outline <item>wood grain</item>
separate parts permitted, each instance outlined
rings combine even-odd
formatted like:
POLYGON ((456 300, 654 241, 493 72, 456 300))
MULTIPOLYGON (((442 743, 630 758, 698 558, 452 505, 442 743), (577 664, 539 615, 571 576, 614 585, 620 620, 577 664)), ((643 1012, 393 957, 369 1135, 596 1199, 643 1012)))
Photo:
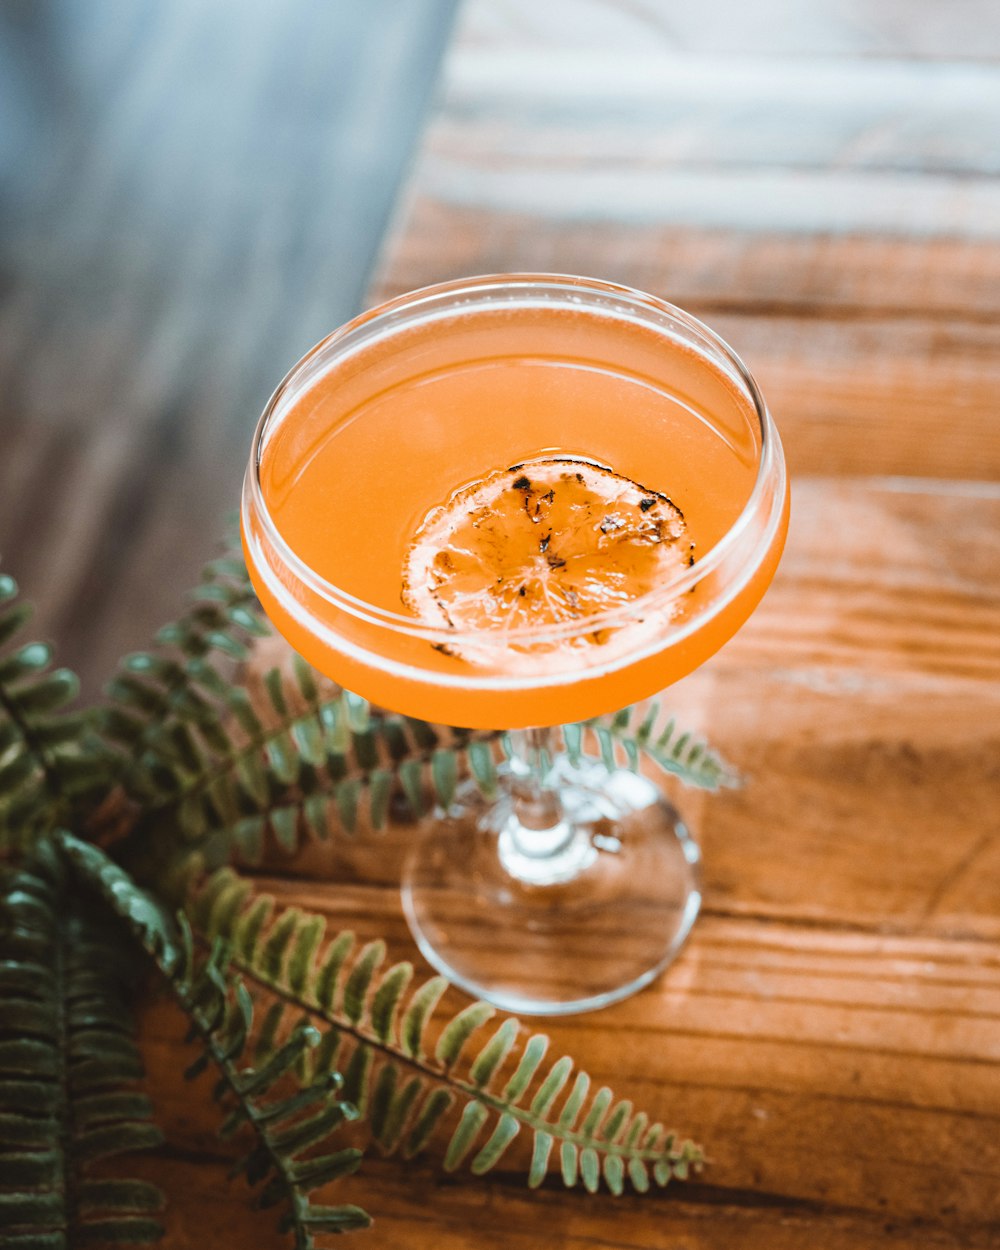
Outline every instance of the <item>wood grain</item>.
MULTIPOLYGON (((781 924, 768 917, 734 918, 712 914, 711 905, 694 942, 654 988, 610 1010, 544 1025, 556 1053, 573 1053, 598 1082, 608 1083, 683 1129, 696 1123, 710 1136, 711 1167, 703 1182, 640 1200, 564 1194, 556 1182, 533 1196, 523 1189, 524 1152, 514 1149, 488 1182, 444 1177, 424 1163, 411 1172, 377 1160, 331 1193, 368 1204, 379 1216, 368 1243, 457 1246, 538 1244, 539 1235, 558 1245, 660 1246, 668 1228, 672 1244, 714 1247, 739 1244, 920 1245, 989 1246, 996 1229, 995 1178, 1000 1167, 995 1125, 1000 1118, 998 950, 979 941, 879 935, 828 925, 781 924)), ((224 1157, 212 1135, 213 1114, 181 1084, 183 1023, 172 1010, 156 1004, 146 1013, 144 1049, 173 1145, 162 1181, 183 1183, 189 1167, 220 1175, 224 1157)), ((261 879, 258 886, 366 937, 385 936, 392 955, 414 958, 393 888, 261 879)), ((176 1205, 177 1246, 198 1244, 183 1222, 209 1198, 191 1195, 176 1205)))
MULTIPOLYGON (((846 33, 832 4, 809 19, 819 40, 791 55, 781 39, 737 53, 686 41, 673 8, 588 3, 589 26, 573 5, 549 4, 544 18, 514 3, 469 10, 462 56, 454 58, 440 109, 411 190, 408 226, 378 284, 380 294, 468 273, 514 269, 595 273, 660 293, 712 322, 751 363, 780 422, 793 473, 889 474, 994 479, 1000 474, 996 394, 1000 136, 990 120, 1000 106, 1000 66, 908 59, 900 52, 864 56, 862 31, 849 58, 833 39, 846 33), (575 29, 567 46, 555 32, 575 29)), ((919 4, 897 35, 903 45, 932 18, 919 4)), ((1000 46, 995 20, 981 27, 983 56, 1000 46)), ((793 28, 802 20, 778 4, 793 28)))
MULTIPOLYGON (((738 762, 748 784, 719 798, 680 797, 705 849, 705 911, 683 956, 652 988, 613 1009, 544 1026, 593 1075, 706 1143, 712 1162, 700 1182, 643 1199, 565 1194, 554 1178, 537 1194, 526 1191, 514 1152, 487 1181, 373 1159, 336 1194, 367 1204, 378 1218, 367 1245, 421 1247, 835 1250, 994 1246, 1000 1239, 1000 769, 1000 424, 996 421, 1000 352, 1000 23, 995 5, 795 3, 668 5, 646 0, 468 0, 446 70, 441 98, 373 287, 372 298, 463 273, 531 269, 595 273, 664 294, 710 320, 750 360, 780 424, 795 482, 789 544, 776 583, 750 625, 710 663, 669 692, 669 703, 738 762)), ((171 1245, 280 1245, 237 1204, 222 1227, 217 1200, 225 1165, 203 1109, 180 1085, 182 1024, 161 1004, 151 1003, 143 1028, 156 1099, 170 1120, 170 1151, 146 1164, 172 1190, 171 1245)), ((311 849, 293 864, 272 863, 260 886, 414 958, 394 887, 407 828, 311 849)))

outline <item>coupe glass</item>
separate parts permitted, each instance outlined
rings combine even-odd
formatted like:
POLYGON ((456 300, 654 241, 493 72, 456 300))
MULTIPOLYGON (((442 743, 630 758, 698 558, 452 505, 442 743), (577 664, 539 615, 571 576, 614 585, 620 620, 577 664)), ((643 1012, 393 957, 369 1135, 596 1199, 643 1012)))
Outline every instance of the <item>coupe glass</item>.
MULTIPOLYGON (((423 822, 407 859, 402 885, 403 907, 416 942, 429 962, 465 989, 514 1012, 557 1014, 600 1008, 645 986, 675 957, 700 908, 698 846, 675 809, 648 776, 566 751, 557 725, 580 722, 647 698, 696 668, 731 637, 752 612, 773 577, 787 528, 788 494, 781 442, 756 384, 741 360, 717 335, 690 315, 658 298, 604 281, 557 275, 496 275, 443 284, 404 295, 358 317, 317 345, 288 374, 267 405, 255 433, 243 494, 242 525, 248 567, 266 612, 292 645, 322 672, 385 709, 453 726, 506 729, 507 759, 499 768, 499 791, 487 799, 473 778, 459 785, 452 803, 423 822), (476 351, 488 353, 491 333, 522 329, 533 350, 544 351, 547 317, 587 318, 594 327, 634 327, 653 350, 653 376, 642 381, 690 410, 693 375, 698 375, 697 418, 725 441, 740 437, 749 454, 748 486, 723 533, 698 558, 631 603, 571 622, 500 633, 456 630, 365 599, 323 576, 282 532, 270 508, 261 475, 278 432, 300 421, 323 422, 322 406, 301 401, 331 379, 374 393, 427 369, 428 351, 453 364, 469 354, 468 329, 476 330, 476 351), (623 641, 613 650, 559 645, 607 630, 623 641), (508 665, 511 647, 545 658, 529 665, 508 665)), ((444 446, 468 415, 444 410, 434 416, 444 446)), ((567 365, 615 371, 615 360, 566 359, 567 365)), ((627 440, 630 412, 608 414, 627 440)), ((364 422, 366 407, 354 405, 349 419, 364 422)), ((461 483, 442 482, 441 500, 461 483)))

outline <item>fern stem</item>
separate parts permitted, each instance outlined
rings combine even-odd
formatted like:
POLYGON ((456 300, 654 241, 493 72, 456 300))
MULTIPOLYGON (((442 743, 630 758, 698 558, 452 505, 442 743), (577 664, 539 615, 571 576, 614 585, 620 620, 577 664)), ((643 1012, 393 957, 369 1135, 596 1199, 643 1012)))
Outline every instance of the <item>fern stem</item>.
MULTIPOLYGON (((335 1013, 325 1011, 313 1000, 290 990, 279 981, 270 978, 232 954, 229 963, 248 980, 264 988, 288 1005, 295 1007, 330 1024, 359 1043, 369 1045, 423 1076, 432 1076, 438 1079, 438 1070, 430 1068, 418 1059, 405 1053, 402 1049, 382 1041, 335 1013)), ((450 1080, 442 1068, 439 1077, 456 1088, 465 1088, 450 1080)), ((198 940, 200 945, 207 949, 209 944, 200 934, 198 940)))
MULTIPOLYGON (((193 776, 187 784, 157 800, 151 800, 147 803, 144 814, 161 814, 179 806, 187 798, 210 787, 222 773, 233 772, 241 761, 249 758, 266 748, 272 741, 292 731, 295 727, 318 717, 323 709, 337 702, 343 696, 339 694, 330 699, 318 702, 307 712, 284 716, 277 724, 251 736, 240 745, 214 756, 208 766, 193 776)), ((406 758, 423 766, 430 761, 439 747, 435 745, 411 751, 406 758)), ((501 736, 501 731, 470 731, 467 741, 494 742, 501 736)), ((370 786, 373 769, 362 769, 356 779, 364 786, 370 786)), ((380 716, 372 713, 373 727, 378 728, 380 716)), ((274 805, 300 807, 302 802, 274 805)), ((268 806, 265 811, 274 810, 268 806)))
MULTIPOLYGON (((655 1163, 662 1158, 662 1150, 627 1145, 623 1142, 612 1142, 565 1128, 558 1127, 554 1121, 525 1107, 513 1105, 484 1088, 456 1076, 446 1068, 430 1064, 407 1054, 398 1046, 381 1040, 373 1034, 333 1012, 323 1010, 313 1000, 291 991, 278 980, 269 978, 241 959, 232 956, 231 963, 247 979, 262 987, 287 1004, 323 1020, 359 1044, 368 1046, 419 1075, 450 1088, 467 1099, 478 1101, 500 1115, 506 1114, 532 1130, 552 1133, 559 1141, 572 1143, 580 1147, 592 1147, 601 1152, 628 1160, 635 1159, 655 1163)), ((199 935, 199 943, 206 945, 205 939, 199 935)))
POLYGON ((150 812, 162 812, 180 804, 187 797, 207 788, 221 773, 233 770, 240 761, 254 755, 280 736, 289 732, 297 725, 315 718, 322 708, 336 702, 341 696, 337 695, 330 700, 317 704, 307 712, 294 714, 289 713, 275 725, 249 736, 247 740, 237 746, 213 756, 208 766, 192 776, 189 782, 170 794, 148 802, 146 810, 150 812))
POLYGON ((724 787, 737 788, 741 783, 739 774, 723 759, 712 750, 706 749, 700 753, 697 762, 692 762, 677 752, 677 747, 684 741, 689 747, 693 745, 687 733, 680 735, 673 744, 673 750, 661 748, 659 744, 637 734, 629 724, 622 723, 617 718, 601 718, 583 723, 594 730, 600 725, 600 730, 615 742, 627 748, 630 744, 666 773, 676 776, 684 785, 715 791, 724 787))
POLYGON ((66 947, 61 934, 56 934, 53 946, 53 969, 56 985, 56 1038, 60 1064, 57 1083, 61 1105, 58 1117, 58 1142, 67 1246, 72 1246, 72 1232, 77 1227, 76 1188, 70 1165, 70 1152, 75 1135, 73 1117, 73 1102, 70 1095, 69 1076, 69 1027, 67 1013, 69 994, 66 972, 66 947))
MULTIPOLYGON (((234 1096, 264 1149, 275 1175, 279 1177, 286 1190, 289 1203, 294 1210, 297 1191, 294 1182, 288 1174, 285 1161, 272 1145, 269 1131, 257 1111, 252 1098, 242 1093, 239 1083, 239 1074, 232 1060, 228 1059, 216 1039, 210 1024, 183 984, 173 977, 165 976, 166 981, 178 1003, 197 1030, 202 1044, 220 1073, 228 1091, 234 1096)), ((307 1244, 301 1240, 299 1227, 296 1221, 296 1245, 301 1246, 307 1244)))

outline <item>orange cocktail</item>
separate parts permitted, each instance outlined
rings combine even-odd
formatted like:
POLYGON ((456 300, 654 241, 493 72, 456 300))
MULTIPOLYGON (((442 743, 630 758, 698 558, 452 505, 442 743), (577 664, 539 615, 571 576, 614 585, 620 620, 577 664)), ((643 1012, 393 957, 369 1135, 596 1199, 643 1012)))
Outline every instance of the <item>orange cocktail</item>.
POLYGON ((242 500, 244 544, 251 576, 271 621, 316 668, 387 710, 468 728, 531 729, 508 739, 513 755, 496 800, 467 787, 433 827, 407 869, 403 902, 425 956, 461 984, 514 1010, 552 1012, 603 1005, 647 982, 679 947, 698 909, 697 849, 674 811, 650 782, 567 761, 543 727, 583 720, 647 697, 694 669, 728 640, 753 610, 774 575, 787 527, 788 494, 780 442, 757 387, 735 353, 698 321, 661 300, 610 283, 552 275, 501 275, 446 284, 403 296, 350 322, 307 355, 279 386, 258 427, 242 500), (518 956, 498 971, 494 955, 518 933, 518 956), (629 942, 608 942, 632 917, 629 942))
POLYGON ((660 326, 638 318, 611 289, 598 309, 575 301, 582 284, 550 284, 555 298, 533 299, 527 282, 497 301, 495 285, 479 281, 426 295, 364 316, 318 347, 279 389, 260 443, 245 516, 251 573, 272 621, 314 666, 387 708, 471 728, 564 723, 618 708, 669 684, 704 661, 742 624, 773 576, 784 533, 784 481, 761 481, 764 458, 781 459, 738 366, 709 333, 680 338, 692 325, 671 312, 660 326), (594 462, 674 502, 683 513, 685 565, 665 568, 660 582, 607 604, 608 628, 576 631, 572 621, 520 616, 488 640, 474 618, 464 626, 418 610, 404 588, 408 552, 426 516, 464 488, 503 468, 550 458, 594 462))

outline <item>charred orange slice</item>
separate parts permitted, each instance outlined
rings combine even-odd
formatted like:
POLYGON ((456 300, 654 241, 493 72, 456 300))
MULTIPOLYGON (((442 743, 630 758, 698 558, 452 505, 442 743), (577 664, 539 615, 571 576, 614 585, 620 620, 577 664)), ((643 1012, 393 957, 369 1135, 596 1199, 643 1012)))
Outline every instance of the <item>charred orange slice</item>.
MULTIPOLYGON (((587 628, 588 618, 627 606, 693 562, 683 514, 668 497, 594 463, 568 458, 530 460, 495 473, 456 492, 444 505, 431 510, 417 530, 405 558, 402 597, 408 609, 425 621, 476 635, 475 652, 461 642, 447 651, 475 661, 484 646, 489 650, 499 644, 522 653, 554 648, 515 637, 517 631, 581 621, 581 633, 558 647, 603 646, 617 631, 612 628, 587 628)), ((656 612, 662 625, 674 614, 670 607, 656 612)))

